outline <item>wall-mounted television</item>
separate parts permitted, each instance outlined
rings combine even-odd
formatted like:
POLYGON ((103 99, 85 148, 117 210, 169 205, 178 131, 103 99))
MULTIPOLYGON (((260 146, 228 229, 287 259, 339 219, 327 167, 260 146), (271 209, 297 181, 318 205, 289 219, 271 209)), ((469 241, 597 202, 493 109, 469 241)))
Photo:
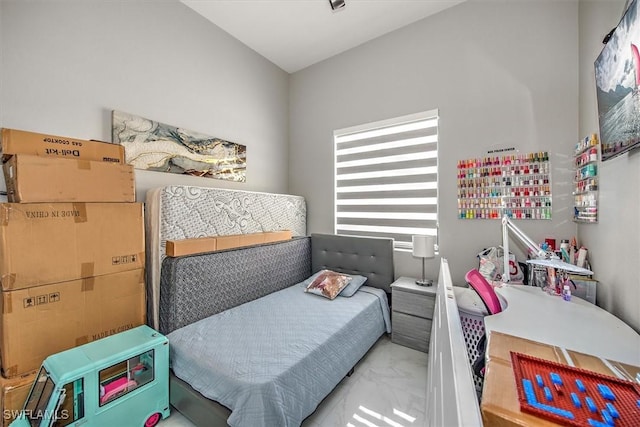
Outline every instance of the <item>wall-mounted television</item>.
POLYGON ((601 159, 605 161, 640 146, 640 33, 639 0, 632 0, 629 4, 618 26, 614 29, 600 54, 595 62, 595 73, 599 127, 601 144, 601 159))

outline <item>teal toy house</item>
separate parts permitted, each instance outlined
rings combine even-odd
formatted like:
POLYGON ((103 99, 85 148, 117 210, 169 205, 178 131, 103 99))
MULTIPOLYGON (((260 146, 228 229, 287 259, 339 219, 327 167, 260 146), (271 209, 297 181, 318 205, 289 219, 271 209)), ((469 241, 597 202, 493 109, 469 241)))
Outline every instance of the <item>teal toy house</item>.
POLYGON ((119 425, 152 427, 162 419, 169 416, 169 345, 166 337, 146 325, 135 328, 77 347, 47 357, 40 368, 20 415, 12 422, 11 427, 53 426, 57 427, 78 425, 95 426, 119 425))

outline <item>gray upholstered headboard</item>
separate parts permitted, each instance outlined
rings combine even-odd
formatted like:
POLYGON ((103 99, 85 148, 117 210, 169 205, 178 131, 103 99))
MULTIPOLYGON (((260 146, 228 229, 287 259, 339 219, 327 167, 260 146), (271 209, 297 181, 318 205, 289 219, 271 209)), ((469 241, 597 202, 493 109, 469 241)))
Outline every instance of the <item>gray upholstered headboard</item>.
POLYGON ((164 259, 162 265, 159 306, 159 331, 165 334, 204 318, 300 282, 309 277, 312 273, 324 268, 351 274, 360 274, 368 278, 365 285, 380 288, 390 293, 390 285, 394 280, 393 255, 393 239, 387 239, 321 234, 314 234, 310 237, 299 237, 292 240, 224 251, 164 259))
POLYGON ((159 321, 159 330, 164 334, 207 317, 303 281, 310 276, 311 258, 310 241, 309 237, 292 238, 292 240, 224 251, 172 258, 167 256, 163 261, 160 288, 159 321))
POLYGON ((357 274, 367 277, 365 285, 380 288, 391 294, 391 284, 394 280, 393 245, 393 239, 325 234, 311 234, 312 262, 312 274, 324 268, 349 274, 357 274))

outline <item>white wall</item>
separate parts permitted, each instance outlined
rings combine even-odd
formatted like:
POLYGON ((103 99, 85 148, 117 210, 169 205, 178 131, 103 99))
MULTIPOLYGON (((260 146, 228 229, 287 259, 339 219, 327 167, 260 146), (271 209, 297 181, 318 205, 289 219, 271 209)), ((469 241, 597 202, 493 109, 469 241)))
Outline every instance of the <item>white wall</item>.
POLYGON ((288 74, 283 71, 178 1, 33 1, 1 0, 0 5, 1 17, 0 126, 80 138, 111 141, 111 110, 116 109, 246 145, 248 162, 246 184, 148 171, 136 171, 138 199, 143 201, 147 188, 171 184, 184 184, 287 193, 288 107, 288 74))
MULTIPOLYGON (((457 220, 457 193, 456 166, 459 159, 484 155, 493 148, 515 147, 521 152, 549 151, 552 168, 553 220, 520 221, 518 225, 534 240, 542 242, 545 237, 570 238, 577 232, 572 219, 571 185, 573 176, 571 156, 578 131, 578 1, 497 1, 469 1, 293 74, 290 85, 290 191, 307 197, 310 232, 333 232, 333 163, 332 132, 336 129, 436 108, 440 110, 439 149, 440 239, 441 255, 449 259, 454 283, 464 284, 464 273, 477 265, 476 255, 483 247, 500 244, 500 222, 496 220, 457 220)), ((420 275, 420 263, 405 252, 396 255, 396 275, 420 275)), ((428 262, 428 277, 437 279, 439 259, 428 262)))
MULTIPOLYGON (((595 276, 599 281, 597 293, 597 303, 632 326, 636 331, 640 331, 640 276, 638 269, 640 258, 640 216, 638 212, 640 201, 640 149, 599 164, 599 220, 597 224, 579 224, 578 235, 581 242, 588 250, 595 276)), ((593 63, 602 49, 602 38, 617 25, 623 14, 625 1, 584 1, 580 2, 580 136, 598 132, 597 109, 593 63)))
MULTIPOLYGON (((455 166, 458 159, 484 155, 488 149, 514 146, 522 152, 547 150, 551 153, 554 209, 552 221, 520 221, 519 226, 534 239, 571 237, 577 230, 571 219, 571 153, 576 139, 597 130, 592 65, 601 48, 600 40, 620 19, 625 0, 580 0, 579 12, 577 1, 469 1, 290 76, 177 1, 149 2, 68 1, 64 2, 0 0, 0 126, 85 138, 110 140, 110 110, 118 109, 244 144, 248 147, 247 184, 136 170, 138 200, 143 200, 147 188, 173 183, 299 194, 308 198, 310 232, 333 231, 333 171, 332 130, 434 108, 440 108, 441 252, 451 263, 454 281, 462 284, 464 272, 476 265, 475 254, 484 246, 499 244, 499 222, 457 220, 455 166)), ((640 250, 640 218, 637 214, 640 180, 640 153, 632 153, 601 164, 601 199, 599 224, 577 226, 579 240, 587 246, 600 284, 597 302, 640 331, 640 277, 635 270, 640 250)), ((397 275, 420 275, 420 263, 405 253, 397 255, 397 275)), ((428 277, 437 278, 439 259, 428 262, 428 277)))

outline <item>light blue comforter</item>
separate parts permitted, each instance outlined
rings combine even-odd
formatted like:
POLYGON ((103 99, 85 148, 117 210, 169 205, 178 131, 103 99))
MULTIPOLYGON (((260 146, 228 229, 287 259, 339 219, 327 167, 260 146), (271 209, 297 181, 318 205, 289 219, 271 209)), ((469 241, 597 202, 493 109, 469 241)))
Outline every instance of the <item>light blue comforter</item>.
POLYGON ((332 390, 385 331, 391 332, 386 293, 382 290, 364 286, 350 298, 338 297, 332 300, 304 292, 304 285, 298 284, 186 326, 169 334, 171 362, 175 375, 188 383, 197 391, 231 409, 232 413, 227 422, 231 427, 277 427, 298 426, 332 390))

